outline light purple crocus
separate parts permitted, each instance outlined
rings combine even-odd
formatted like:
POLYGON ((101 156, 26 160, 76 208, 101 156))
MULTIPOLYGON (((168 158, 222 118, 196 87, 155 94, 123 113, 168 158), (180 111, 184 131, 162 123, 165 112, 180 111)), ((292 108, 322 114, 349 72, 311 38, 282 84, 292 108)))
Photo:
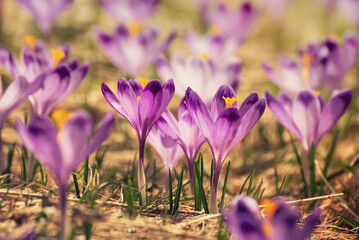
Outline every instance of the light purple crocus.
POLYGON ((234 90, 228 85, 223 85, 217 91, 212 101, 211 110, 210 112, 208 107, 194 91, 190 88, 187 89, 185 99, 187 108, 192 118, 205 137, 211 149, 214 162, 214 170, 211 193, 210 206, 210 213, 215 213, 218 211, 217 206, 217 186, 221 168, 226 158, 235 145, 239 143, 255 125, 264 112, 266 103, 264 98, 259 99, 257 94, 255 93, 250 94, 243 102, 239 109, 237 107, 238 98, 236 98, 234 90))
POLYGON ((286 8, 287 10, 288 4, 293 0, 262 0, 261 3, 267 12, 268 12, 272 19, 273 19, 278 22, 281 21, 285 13, 286 8))
POLYGON ((150 81, 145 78, 139 78, 139 80, 127 80, 121 77, 117 82, 117 86, 118 98, 105 83, 102 83, 101 88, 103 94, 110 106, 128 120, 136 132, 138 138, 139 144, 138 180, 138 186, 141 191, 142 197, 142 203, 146 204, 146 181, 144 169, 144 156, 145 144, 147 137, 153 126, 168 105, 173 96, 175 88, 172 78, 162 85, 158 80, 154 80, 150 81))
POLYGON ((345 112, 348 108, 350 104, 352 94, 350 89, 346 89, 339 91, 335 91, 326 105, 320 95, 317 96, 313 91, 305 90, 300 92, 294 99, 284 92, 280 92, 277 99, 269 92, 266 93, 267 102, 270 109, 278 120, 284 127, 295 135, 302 144, 303 149, 308 156, 312 143, 316 146, 320 141, 324 134, 329 131, 345 112))
POLYGON ((47 52, 45 46, 41 41, 36 40, 31 36, 27 36, 27 42, 22 51, 21 58, 21 62, 17 62, 10 51, 0 45, 0 62, 5 68, 14 78, 22 75, 26 77, 27 81, 31 82, 42 73, 46 73, 46 78, 43 86, 29 97, 30 101, 32 104, 34 112, 37 115, 48 116, 55 106, 62 101, 68 96, 80 85, 87 73, 89 66, 88 62, 80 66, 76 59, 71 60, 69 63, 65 63, 66 59, 68 58, 69 46, 67 45, 57 49, 53 49, 51 56, 47 52))
MULTIPOLYGON (((178 110, 178 122, 170 111, 167 108, 158 120, 157 119, 156 125, 162 132, 175 141, 181 146, 186 156, 188 164, 190 180, 194 178, 194 163, 197 154, 200 148, 205 141, 205 138, 196 124, 191 117, 186 105, 184 99, 182 99, 179 105, 178 110)), ((194 193, 194 184, 193 179, 191 183, 191 189, 193 195, 194 193)))
POLYGON ((198 56, 201 56, 210 59, 220 66, 224 66, 228 63, 232 62, 235 58, 234 55, 238 46, 237 42, 235 40, 223 37, 218 35, 208 34, 202 36, 196 33, 187 33, 184 39, 189 49, 198 56))
POLYGON ((155 148, 158 153, 162 159, 166 176, 166 191, 170 190, 168 188, 169 178, 172 177, 172 173, 177 164, 180 159, 180 158, 184 156, 184 154, 183 150, 180 145, 171 138, 163 133, 163 132, 153 127, 148 136, 147 139, 153 148, 155 148), (171 171, 171 175, 169 175, 170 170, 171 171))
POLYGON ((14 81, 7 87, 6 91, 3 91, 2 86, 2 81, 0 77, 0 173, 2 173, 5 168, 5 162, 3 161, 2 150, 2 146, 1 148, 2 143, 1 134, 4 124, 12 111, 16 109, 28 96, 32 94, 39 89, 42 85, 47 75, 43 74, 38 77, 32 82, 30 83, 22 76, 16 77, 14 81))
POLYGON ((236 58, 224 66, 219 66, 211 59, 206 56, 200 57, 193 56, 188 58, 186 58, 179 54, 172 54, 170 62, 163 56, 160 57, 157 62, 157 69, 159 76, 163 79, 173 78, 176 86, 176 95, 182 98, 185 94, 186 89, 189 87, 198 93, 206 104, 210 103, 216 91, 221 85, 226 84, 230 85, 235 89, 237 89, 240 83, 239 73, 241 69, 241 62, 236 58))
POLYGON ((65 228, 66 222, 67 181, 74 169, 79 164, 90 154, 96 150, 99 146, 108 136, 114 122, 114 117, 112 113, 108 113, 103 119, 97 131, 89 141, 89 137, 92 133, 92 124, 90 116, 84 111, 79 110, 73 113, 69 119, 58 132, 53 124, 46 118, 40 116, 36 116, 32 118, 27 126, 18 119, 16 123, 16 129, 24 145, 40 162, 48 167, 54 174, 58 182, 59 186, 61 205, 62 227, 61 231, 62 239, 66 239, 67 232, 65 228))
POLYGON ((18 0, 19 4, 24 7, 32 14, 41 30, 46 36, 50 31, 57 17, 65 10, 66 10, 73 1, 74 0, 18 0))
POLYGON ((160 53, 163 53, 167 48, 175 36, 175 32, 173 30, 166 39, 164 43, 159 44, 158 30, 156 28, 140 29, 131 29, 123 25, 119 25, 115 31, 109 34, 99 31, 95 32, 100 46, 110 60, 117 66, 132 76, 138 76, 143 70, 157 59, 160 53))
POLYGON ((297 224, 299 221, 300 215, 299 211, 288 206, 283 200, 279 199, 274 201, 266 200, 263 207, 266 209, 266 217, 263 219, 261 215, 261 211, 256 200, 250 196, 242 195, 237 195, 231 202, 231 208, 223 214, 224 216, 229 230, 234 238, 238 240, 246 239, 247 240, 286 240, 290 239, 295 240, 305 240, 311 233, 320 219, 321 212, 320 208, 316 208, 306 220, 302 228, 298 228, 297 224))
POLYGON ((233 12, 229 7, 222 3, 218 4, 215 8, 206 7, 203 11, 203 15, 205 20, 210 27, 211 32, 222 36, 226 38, 231 38, 236 40, 240 44, 244 42, 248 35, 254 23, 258 16, 258 12, 252 4, 251 2, 245 2, 236 9, 233 12))
POLYGON ((130 24, 141 24, 145 21, 152 16, 158 5, 159 0, 98 0, 102 8, 112 17, 118 21, 118 23, 122 23, 127 25, 130 24))
POLYGON ((359 9, 359 0, 338 0, 337 2, 339 10, 341 11, 343 16, 352 24, 357 28, 357 31, 359 31, 359 13, 358 15, 359 9))

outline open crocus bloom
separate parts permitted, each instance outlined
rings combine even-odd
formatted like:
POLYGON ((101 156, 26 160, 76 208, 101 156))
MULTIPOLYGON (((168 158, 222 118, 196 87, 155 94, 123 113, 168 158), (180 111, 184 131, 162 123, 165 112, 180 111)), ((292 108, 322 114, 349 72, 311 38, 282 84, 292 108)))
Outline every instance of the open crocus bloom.
MULTIPOLYGON (((160 130, 164 134, 170 138, 178 143, 182 148, 186 156, 188 164, 190 180, 194 178, 194 162, 197 154, 200 148, 205 141, 205 138, 196 124, 193 120, 189 112, 185 103, 184 99, 182 99, 179 106, 178 111, 178 122, 170 111, 167 108, 158 120, 157 119, 156 125, 160 130)), ((194 183, 192 180, 191 184, 192 190, 192 194, 194 194, 194 183)))
POLYGON ((175 35, 174 31, 170 33, 164 43, 160 44, 158 42, 158 31, 154 28, 142 29, 126 27, 125 25, 120 25, 113 33, 107 34, 97 30, 96 35, 100 46, 110 60, 117 66, 122 69, 127 73, 133 76, 137 75, 149 65, 157 59, 160 53, 163 53, 167 48, 175 35))
POLYGON ((51 55, 48 55, 44 45, 41 41, 37 41, 33 36, 27 36, 25 45, 21 56, 22 58, 20 63, 15 60, 11 52, 3 47, 0 47, 0 62, 11 75, 15 78, 19 76, 25 76, 29 83, 30 83, 42 73, 46 73, 46 78, 42 87, 30 96, 29 97, 36 115, 48 116, 49 114, 56 105, 62 101, 78 87, 86 75, 89 67, 88 62, 79 67, 78 61, 75 59, 71 60, 67 65, 65 62, 70 48, 66 45, 61 48, 53 49, 51 55))
POLYGON ((255 93, 250 94, 238 109, 237 104, 238 98, 236 98, 234 90, 229 85, 223 85, 217 91, 212 101, 211 110, 210 112, 208 107, 194 91, 190 88, 187 89, 185 99, 186 105, 192 118, 205 137, 212 151, 214 162, 214 172, 211 193, 210 208, 210 212, 213 213, 217 212, 217 204, 216 200, 218 179, 220 174, 221 168, 227 156, 234 146, 240 142, 255 125, 264 112, 266 103, 264 98, 258 99, 258 95, 255 93))
POLYGON ((38 25, 43 33, 48 34, 50 31, 54 22, 59 15, 74 1, 72 0, 18 0, 19 4, 23 6, 28 9, 35 19, 38 25))
POLYGON ((235 40, 240 44, 244 42, 248 35, 250 30, 258 16, 258 12, 253 6, 251 2, 246 2, 241 5, 235 11, 231 11, 225 4, 221 3, 214 8, 209 7, 203 8, 203 12, 204 18, 207 23, 210 27, 213 34, 221 35, 226 38, 231 38, 235 40))
MULTIPOLYGON (((168 184, 169 177, 169 170, 171 171, 171 175, 181 157, 185 154, 184 153, 180 145, 173 140, 173 139, 169 137, 159 130, 154 127, 150 132, 147 139, 150 144, 154 147, 162 159, 164 166, 166 177, 167 179, 166 184, 168 184)), ((168 185, 165 186, 167 186, 166 190, 168 190, 168 185)))
POLYGON ((101 6, 109 15, 115 19, 120 23, 129 24, 138 24, 143 22, 152 16, 158 5, 159 0, 105 0, 98 0, 101 6))
POLYGON ((312 91, 306 90, 302 91, 293 99, 284 92, 280 92, 277 99, 269 92, 266 93, 267 102, 269 107, 275 116, 282 125, 296 136, 301 143, 304 150, 309 155, 311 144, 317 145, 325 133, 330 130, 333 126, 345 112, 349 107, 351 100, 351 90, 346 89, 344 90, 334 92, 326 105, 320 95, 318 96, 312 91))
POLYGON ((175 87, 172 79, 167 81, 162 87, 161 83, 157 80, 150 81, 146 78, 139 78, 139 80, 127 80, 123 78, 119 78, 117 84, 118 98, 105 83, 102 83, 101 88, 103 95, 110 106, 128 120, 135 130, 138 137, 139 145, 138 181, 138 185, 141 190, 142 198, 144 205, 146 200, 145 189, 146 182, 144 170, 144 152, 146 139, 153 126, 163 112, 167 107, 174 94, 175 87))
POLYGON ((300 230, 297 225, 300 215, 298 211, 289 207, 283 200, 269 201, 271 200, 264 200, 264 205, 267 215, 265 219, 261 218, 260 210, 257 201, 250 196, 238 195, 231 200, 231 209, 225 212, 224 214, 229 230, 234 238, 234 239, 259 240, 286 240, 290 239, 297 240, 303 240, 307 238, 315 227, 320 218, 321 211, 318 207, 313 211, 312 215, 307 218, 304 225, 300 230))
POLYGON ((241 69, 241 63, 238 58, 222 67, 219 66, 209 58, 207 56, 199 57, 193 57, 185 58, 178 54, 172 54, 170 63, 169 63, 163 55, 157 60, 157 69, 159 76, 163 79, 168 79, 169 77, 173 77, 176 87, 176 95, 182 98, 185 94, 186 89, 189 87, 199 94, 204 102, 209 105, 216 91, 221 85, 226 84, 231 85, 234 89, 238 88, 240 82, 239 73, 241 69))
POLYGON ((223 36, 209 34, 202 36, 196 33, 190 33, 185 36, 185 41, 190 50, 199 56, 210 59, 220 66, 223 66, 231 62, 234 58, 234 54, 238 46, 237 42, 235 40, 222 37, 223 36))

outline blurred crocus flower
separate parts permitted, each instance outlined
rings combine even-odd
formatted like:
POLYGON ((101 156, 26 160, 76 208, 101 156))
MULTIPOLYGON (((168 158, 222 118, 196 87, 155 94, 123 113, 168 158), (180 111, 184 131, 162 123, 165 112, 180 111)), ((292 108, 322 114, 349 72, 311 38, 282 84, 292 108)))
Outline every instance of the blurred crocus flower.
MULTIPOLYGON (((182 99, 179 106, 178 111, 178 122, 170 111, 167 108, 158 120, 157 119, 156 125, 161 131, 163 133, 179 144, 182 148, 186 156, 188 164, 190 180, 194 178, 194 162, 197 154, 200 148, 205 141, 205 138, 196 124, 191 117, 186 105, 184 99, 182 99)), ((194 183, 192 180, 191 185, 192 194, 194 194, 194 183)))
POLYGON ((238 44, 242 44, 247 37, 254 23, 258 16, 258 12, 250 2, 246 2, 241 5, 237 9, 233 11, 227 6, 223 3, 218 4, 215 8, 208 7, 204 8, 203 11, 204 18, 207 23, 210 27, 210 31, 214 34, 220 35, 226 38, 231 38, 236 40, 238 44))
POLYGON ((269 107, 275 116, 282 125, 295 135, 302 144, 302 148, 309 157, 309 154, 312 143, 316 146, 327 131, 329 131, 345 112, 348 108, 350 104, 352 95, 351 90, 347 89, 346 90, 336 91, 333 94, 326 105, 320 95, 317 96, 313 91, 307 90, 302 91, 293 99, 284 92, 280 92, 277 99, 269 92, 266 93, 267 102, 269 107))
POLYGON ((163 132, 153 127, 149 134, 148 135, 147 139, 150 144, 154 147, 162 159, 164 166, 166 177, 166 190, 168 190, 168 186, 170 175, 169 176, 169 171, 171 171, 171 175, 178 162, 183 155, 184 157, 184 153, 180 145, 171 138, 163 133, 163 132))
POLYGON ((158 5, 159 0, 98 0, 101 6, 108 14, 119 22, 128 25, 135 25, 142 24, 146 20, 152 16, 158 5))
POLYGON ((337 2, 339 10, 341 11, 343 16, 352 24, 356 27, 359 32, 359 13, 358 15, 359 9, 359 0, 338 0, 337 2))
POLYGON ((2 173, 5 167, 5 163, 3 160, 2 151, 1 144, 2 146, 1 132, 4 124, 12 111, 18 107, 27 97, 37 91, 42 85, 47 75, 43 74, 36 78, 33 82, 29 83, 23 76, 16 77, 14 81, 8 86, 4 93, 2 87, 2 81, 0 77, 0 173, 2 173))
POLYGON ((224 213, 228 228, 234 238, 238 240, 242 239, 251 240, 286 240, 290 239, 295 240, 305 240, 311 233, 320 219, 321 212, 320 208, 316 208, 306 220, 302 228, 297 227, 300 217, 300 213, 299 211, 288 206, 284 201, 279 199, 275 201, 267 200, 263 201, 264 207, 266 211, 266 217, 263 219, 261 215, 261 211, 256 200, 250 196, 238 195, 231 200, 231 208, 224 213))
POLYGON ((56 19, 62 12, 66 10, 73 1, 74 0, 18 0, 19 4, 24 7, 32 14, 41 30, 45 34, 49 34, 50 31, 56 19))
POLYGON ((264 63, 263 67, 267 75, 270 79, 284 90, 296 94, 303 90, 309 89, 313 89, 317 90, 323 86, 327 86, 331 89, 338 89, 342 87, 343 81, 345 76, 354 65, 358 52, 358 42, 356 38, 350 34, 346 34, 342 45, 340 46, 334 38, 330 38, 318 44, 312 43, 307 45, 307 49, 298 51, 302 60, 300 61, 283 57, 279 59, 279 65, 281 69, 281 74, 276 73, 268 64, 264 63))
POLYGON ((223 67, 219 66, 207 56, 197 57, 194 56, 186 58, 178 54, 172 54, 170 63, 163 55, 157 60, 157 69, 159 76, 163 79, 173 78, 176 86, 176 95, 182 98, 185 94, 187 87, 189 87, 199 94, 204 102, 209 105, 216 91, 221 85, 226 84, 231 85, 236 90, 238 87, 240 82, 239 73, 241 69, 241 63, 238 59, 234 59, 223 67))
POLYGON ((157 80, 150 81, 146 78, 139 78, 139 80, 127 80, 121 77, 117 82, 117 86, 118 98, 105 83, 102 83, 101 88, 103 94, 110 106, 128 120, 135 130, 138 137, 139 145, 138 179, 138 186, 141 190, 142 198, 142 203, 146 204, 146 181, 144 169, 144 156, 145 144, 147 137, 153 126, 166 108, 171 100, 175 91, 175 87, 172 79, 167 81, 162 87, 161 83, 157 80))
POLYGON ((281 21, 283 17, 288 6, 287 5, 293 0, 262 0, 261 3, 267 12, 268 12, 272 19, 276 20, 277 21, 281 21))
POLYGON ((114 117, 112 113, 108 113, 103 119, 96 133, 92 134, 92 124, 90 116, 85 112, 80 110, 73 113, 68 120, 63 119, 65 122, 58 132, 54 125, 48 119, 41 116, 36 116, 32 118, 27 126, 23 124, 19 119, 16 123, 16 129, 24 145, 38 160, 49 168, 55 175, 59 185, 61 204, 62 226, 62 234, 66 235, 66 229, 64 229, 66 225, 66 202, 67 182, 73 170, 79 164, 90 154, 96 150, 99 146, 108 136, 114 122, 114 117), (90 135, 94 136, 89 139, 90 135))
POLYGON ((88 62, 79 67, 78 61, 75 59, 71 60, 67 65, 65 62, 68 56, 69 46, 66 45, 57 49, 52 49, 50 56, 47 52, 45 46, 42 42, 37 40, 32 36, 27 36, 25 40, 26 42, 21 55, 21 62, 17 62, 10 51, 1 46, 0 47, 0 62, 11 75, 15 78, 19 76, 26 76, 27 82, 31 82, 42 73, 46 73, 46 78, 43 87, 34 93, 29 97, 36 115, 48 116, 49 114, 56 105, 62 101, 78 87, 86 75, 89 67, 88 62))
POLYGON ((114 32, 109 34, 99 31, 95 32, 100 46, 110 60, 117 66, 132 76, 138 75, 142 70, 152 63, 158 58, 159 54, 164 52, 168 47, 175 35, 174 31, 171 32, 163 44, 159 44, 159 39, 157 28, 140 29, 142 30, 129 28, 124 25, 120 25, 114 32))
POLYGON ((220 66, 224 66, 226 64, 230 62, 234 59, 234 54, 238 46, 236 41, 232 39, 226 38, 218 35, 208 34, 202 36, 196 33, 189 33, 185 35, 185 41, 190 50, 196 54, 197 56, 201 56, 210 59, 220 66))
POLYGON ((237 104, 238 98, 236 98, 234 90, 229 85, 223 85, 218 90, 212 100, 211 111, 209 111, 208 107, 194 91, 190 88, 187 89, 185 99, 187 108, 192 118, 205 137, 211 149, 214 162, 214 170, 211 193, 210 206, 210 213, 217 213, 217 187, 221 168, 227 156, 234 146, 240 142, 255 125, 264 112, 266 103, 264 98, 259 99, 257 93, 252 93, 247 97, 238 109, 237 104))

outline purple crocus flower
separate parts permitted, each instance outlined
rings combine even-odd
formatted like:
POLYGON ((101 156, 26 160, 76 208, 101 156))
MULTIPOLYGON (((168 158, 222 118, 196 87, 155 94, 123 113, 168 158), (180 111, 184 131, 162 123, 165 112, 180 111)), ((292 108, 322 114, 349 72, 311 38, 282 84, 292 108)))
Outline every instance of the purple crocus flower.
POLYGON ((277 21, 281 21, 285 13, 287 6, 290 2, 292 0, 262 0, 261 3, 272 18, 273 19, 277 21))
POLYGON ((152 128, 147 138, 148 142, 154 147, 162 159, 164 165, 166 177, 166 190, 168 190, 169 177, 171 177, 173 171, 181 157, 183 157, 184 153, 183 150, 179 144, 177 143, 171 138, 166 135, 161 131, 155 128, 152 128), (171 171, 171 176, 169 176, 169 171, 171 171))
POLYGON ((97 131, 93 136, 91 140, 88 140, 92 130, 92 123, 90 117, 86 112, 80 110, 73 113, 69 120, 65 123, 62 129, 58 133, 51 122, 48 119, 41 116, 36 116, 32 118, 27 126, 23 124, 19 119, 16 123, 16 129, 24 145, 38 160, 49 168, 55 175, 59 185, 60 190, 62 225, 62 239, 66 239, 66 229, 64 229, 66 225, 66 202, 67 182, 74 168, 84 160, 86 156, 94 152, 107 137, 111 129, 114 122, 114 117, 112 113, 108 113, 103 119, 101 124, 97 131))
POLYGON ((241 69, 241 62, 237 59, 234 60, 222 67, 217 65, 215 62, 205 56, 203 57, 194 57, 185 58, 178 54, 172 54, 170 64, 163 55, 157 60, 157 70, 161 79, 166 79, 169 77, 173 77, 176 87, 176 95, 182 98, 185 94, 187 87, 190 87, 199 94, 206 104, 210 103, 216 91, 221 85, 226 84, 231 85, 234 89, 238 88, 240 82, 239 73, 241 69))
POLYGON ((247 37, 249 32, 258 16, 258 12, 250 2, 246 2, 241 5, 235 11, 231 11, 225 4, 221 3, 217 5, 214 9, 209 7, 204 8, 204 18, 207 23, 210 27, 212 33, 220 35, 226 38, 231 38, 236 40, 240 44, 244 42, 247 37))
POLYGON ((120 25, 113 33, 107 34, 97 30, 96 35, 100 46, 110 60, 117 66, 132 76, 136 76, 149 65, 156 60, 160 53, 163 53, 167 48, 175 35, 174 31, 171 32, 163 44, 158 44, 158 31, 154 28, 142 29, 141 31, 130 29, 124 25, 120 25))
POLYGON ((74 0, 18 0, 19 4, 26 8, 32 14, 41 30, 45 34, 49 34, 52 27, 56 18, 65 10, 66 10, 73 1, 74 0))
POLYGON ((266 93, 267 102, 269 107, 275 116, 282 125, 296 136, 301 143, 304 151, 309 155, 311 144, 317 145, 325 133, 330 130, 333 126, 345 112, 348 108, 350 104, 352 94, 350 89, 346 89, 339 91, 335 91, 331 97, 327 104, 325 104, 322 98, 311 91, 307 90, 301 91, 293 100, 289 95, 284 92, 280 92, 277 99, 269 92, 266 93))
POLYGON ((297 240, 305 240, 311 233, 320 219, 321 209, 317 207, 310 216, 306 220, 305 225, 300 229, 296 227, 300 216, 299 211, 291 208, 282 200, 271 201, 267 199, 264 203, 264 207, 266 210, 267 215, 265 219, 261 218, 260 209, 256 200, 250 196, 238 195, 231 200, 231 209, 224 213, 228 228, 234 238, 234 239, 259 240, 286 240, 290 239, 297 240))
POLYGON ((226 64, 230 62, 235 58, 234 54, 238 46, 235 40, 222 37, 223 36, 209 34, 201 36, 196 33, 190 33, 185 36, 185 41, 190 50, 199 56, 210 59, 220 66, 224 66, 226 64))
POLYGON ((264 98, 258 99, 258 95, 255 93, 250 94, 244 101, 239 110, 237 107, 238 98, 236 98, 234 90, 228 85, 224 85, 219 88, 214 97, 212 102, 211 111, 209 111, 208 107, 194 91, 190 88, 187 89, 185 99, 186 105, 191 116, 205 137, 211 149, 214 161, 214 172, 211 192, 210 209, 211 213, 217 213, 217 186, 221 168, 227 156, 234 146, 241 141, 254 126, 262 115, 265 109, 266 102, 264 98))
POLYGON ((88 62, 79 67, 78 61, 74 59, 67 64, 65 62, 68 56, 69 48, 67 45, 57 49, 53 49, 51 55, 48 55, 44 44, 31 36, 26 36, 26 42, 21 55, 21 62, 17 62, 10 51, 0 45, 0 62, 5 68, 14 78, 21 75, 26 76, 27 81, 31 82, 42 73, 46 73, 46 78, 43 87, 34 93, 29 98, 36 115, 48 116, 49 114, 56 105, 62 101, 78 87, 86 75, 89 67, 88 62))
POLYGON ((150 81, 146 78, 139 78, 139 80, 127 80, 121 77, 117 82, 117 86, 118 98, 105 83, 102 83, 101 88, 103 94, 110 106, 127 119, 135 130, 138 137, 139 145, 138 179, 138 186, 141 190, 142 198, 142 203, 146 204, 146 181, 144 169, 144 152, 146 139, 153 126, 168 105, 173 96, 175 88, 172 78, 162 85, 158 80, 154 80, 150 81))
POLYGON ((341 1, 337 1, 338 7, 342 14, 348 21, 349 22, 354 25, 357 29, 359 32, 359 13, 358 15, 359 9, 359 0, 339 0, 341 1))
POLYGON ((0 173, 2 173, 5 168, 5 162, 3 161, 2 150, 2 146, 1 133, 3 126, 11 112, 19 106, 28 96, 32 94, 39 89, 42 85, 47 75, 43 74, 38 77, 32 82, 30 83, 22 76, 17 77, 8 87, 4 93, 2 87, 2 81, 0 77, 0 173))
POLYGON ((136 24, 140 24, 152 16, 158 5, 159 0, 98 0, 101 6, 109 15, 115 19, 120 23, 129 24, 129 25, 136 24))
MULTIPOLYGON (((167 108, 158 120, 157 119, 156 125, 162 132, 175 141, 181 146, 186 156, 188 164, 190 180, 194 178, 194 162, 197 154, 200 148, 205 141, 205 137, 201 133, 200 129, 198 128, 196 124, 191 117, 186 105, 184 99, 182 99, 179 106, 178 111, 178 122, 170 111, 167 108)), ((192 180, 191 185, 192 194, 194 194, 194 183, 192 180)))

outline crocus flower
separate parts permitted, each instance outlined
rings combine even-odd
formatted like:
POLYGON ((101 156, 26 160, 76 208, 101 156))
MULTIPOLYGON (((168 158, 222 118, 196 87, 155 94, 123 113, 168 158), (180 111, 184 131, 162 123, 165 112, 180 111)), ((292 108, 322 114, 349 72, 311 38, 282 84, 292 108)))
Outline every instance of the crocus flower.
POLYGON ((53 49, 51 55, 48 55, 44 44, 31 36, 26 36, 26 43, 23 49, 21 62, 17 62, 10 51, 1 46, 0 47, 0 62, 5 68, 14 78, 21 75, 26 76, 27 81, 31 82, 38 76, 43 73, 46 73, 46 78, 43 87, 31 95, 29 98, 34 110, 34 113, 38 115, 48 116, 49 114, 56 105, 62 101, 78 87, 86 75, 89 67, 88 62, 79 67, 78 61, 74 59, 67 64, 64 62, 67 58, 69 50, 69 47, 66 45, 61 48, 53 49))
POLYGON ((176 87, 176 95, 182 98, 185 94, 187 87, 190 87, 199 94, 206 104, 210 103, 216 91, 221 85, 226 84, 231 85, 234 89, 238 88, 240 82, 239 73, 241 69, 241 62, 237 59, 234 60, 222 67, 218 65, 207 56, 199 57, 194 56, 186 58, 178 54, 172 54, 170 63, 169 63, 163 55, 157 60, 157 71, 162 80, 171 77, 173 77, 176 87))
POLYGON ((161 131, 155 128, 152 128, 147 138, 148 142, 154 147, 162 159, 164 166, 166 177, 166 190, 168 190, 169 177, 171 177, 173 171, 177 164, 180 159, 184 154, 183 150, 179 144, 177 143, 171 138, 166 135, 161 131), (169 171, 171 171, 171 176, 169 176, 169 171))
POLYGON ((27 126, 23 124, 19 119, 16 123, 16 129, 24 145, 38 160, 49 168, 54 174, 59 184, 61 204, 62 226, 62 239, 66 239, 66 229, 64 229, 66 225, 66 202, 67 182, 74 168, 79 164, 90 154, 96 150, 99 146, 107 137, 112 127, 114 121, 114 117, 112 113, 108 113, 104 118, 100 126, 90 141, 89 139, 92 129, 92 123, 90 117, 86 112, 80 110, 73 113, 58 132, 51 122, 48 119, 41 116, 36 116, 32 118, 27 126))
POLYGON ((359 0, 344 0, 346 1, 341 0, 339 1, 337 1, 338 7, 342 14, 348 21, 349 22, 354 25, 357 29, 359 32, 359 13, 358 15, 359 9, 359 0))
POLYGON ((349 107, 351 100, 351 90, 346 89, 344 90, 334 92, 326 105, 320 95, 317 96, 313 91, 306 90, 302 91, 293 99, 284 92, 280 92, 277 99, 269 92, 266 93, 267 102, 269 107, 277 119, 284 127, 295 135, 302 144, 303 149, 308 156, 312 142, 315 146, 319 143, 324 134, 332 128, 335 123, 336 123, 349 107))
POLYGON ((279 199, 275 201, 265 200, 264 205, 267 215, 264 220, 261 216, 260 209, 256 200, 250 196, 238 195, 231 200, 231 209, 224 213, 228 228, 234 238, 234 239, 259 240, 286 240, 290 239, 297 240, 305 240, 311 233, 320 219, 321 209, 317 207, 310 216, 306 220, 305 224, 301 229, 296 226, 300 217, 300 213, 295 209, 290 208, 284 201, 279 199))
POLYGON ((214 170, 211 193, 210 208, 211 213, 217 213, 217 186, 221 168, 227 156, 236 144, 240 142, 255 125, 264 112, 266 103, 264 98, 258 99, 258 95, 255 93, 250 94, 244 101, 239 110, 237 107, 238 98, 236 98, 234 90, 228 85, 223 85, 218 90, 213 99, 210 112, 207 106, 195 92, 190 88, 187 89, 185 99, 187 108, 192 118, 205 137, 211 149, 214 162, 214 170))
POLYGON ((288 4, 289 4, 291 0, 262 0, 261 2, 266 11, 267 11, 272 18, 273 19, 277 21, 281 21, 283 17, 288 4))
POLYGON ((102 83, 101 88, 103 94, 110 106, 128 120, 135 130, 138 137, 139 145, 138 179, 138 186, 141 190, 142 198, 142 203, 146 204, 146 180, 144 170, 144 152, 146 139, 153 126, 168 105, 173 96, 175 89, 175 87, 172 79, 167 81, 162 87, 161 83, 157 80, 150 81, 146 78, 139 78, 139 80, 127 80, 121 77, 117 82, 117 86, 118 98, 105 83, 102 83))
MULTIPOLYGON (((178 111, 178 122, 170 111, 167 108, 158 120, 157 119, 156 125, 161 131, 163 133, 173 140, 177 142, 182 148, 186 156, 188 164, 190 180, 194 178, 194 162, 197 154, 200 148, 205 141, 205 137, 201 133, 200 129, 198 128, 196 124, 191 117, 186 105, 184 99, 182 99, 179 106, 178 111)), ((191 185, 192 194, 194 194, 194 183, 192 180, 191 185)))
POLYGON ((222 37, 223 36, 209 34, 201 36, 196 33, 190 33, 185 35, 185 41, 190 50, 199 56, 210 59, 220 66, 224 66, 226 64, 234 60, 234 54, 238 46, 235 40, 222 37))
POLYGON ((27 9, 32 14, 41 30, 45 34, 49 33, 57 17, 65 10, 66 10, 73 1, 74 0, 18 0, 19 4, 27 9))
POLYGON ((158 42, 158 31, 154 28, 143 29, 139 31, 138 29, 130 29, 124 25, 120 25, 113 33, 107 34, 97 30, 96 35, 100 46, 110 60, 117 66, 132 76, 136 76, 149 65, 156 60, 160 53, 164 52, 167 48, 175 35, 174 31, 170 33, 164 43, 160 44, 158 42))
POLYGON ((42 85, 47 75, 43 74, 38 77, 32 82, 30 83, 22 76, 17 77, 8 87, 4 93, 2 87, 2 81, 0 77, 0 173, 2 173, 5 167, 5 162, 3 161, 1 144, 2 146, 1 133, 3 126, 11 112, 19 106, 28 96, 32 94, 39 89, 42 85))
POLYGON ((248 35, 250 30, 258 16, 258 12, 253 6, 251 2, 246 2, 241 5, 235 11, 231 11, 226 5, 222 3, 218 4, 215 8, 204 8, 204 18, 207 23, 210 27, 212 33, 220 35, 226 38, 231 38, 236 40, 240 44, 244 42, 248 35))
POLYGON ((98 0, 101 6, 109 15, 115 19, 120 23, 123 23, 127 25, 135 25, 140 24, 152 16, 158 5, 159 0, 98 0))

